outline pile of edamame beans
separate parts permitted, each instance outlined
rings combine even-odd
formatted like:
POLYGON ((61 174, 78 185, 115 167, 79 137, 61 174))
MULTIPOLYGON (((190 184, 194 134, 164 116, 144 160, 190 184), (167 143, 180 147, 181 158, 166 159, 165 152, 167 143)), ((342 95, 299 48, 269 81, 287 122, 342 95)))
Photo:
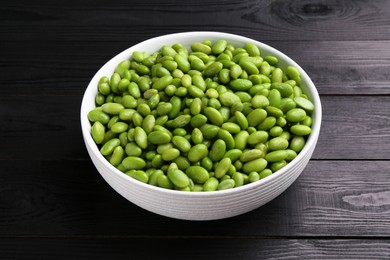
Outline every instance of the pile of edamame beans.
POLYGON ((133 52, 131 59, 120 62, 111 77, 103 76, 99 81, 95 108, 87 114, 92 126, 91 133, 103 156, 115 167, 124 173, 139 181, 163 188, 184 191, 212 191, 228 189, 255 182, 270 175, 287 165, 303 149, 307 137, 311 132, 313 104, 299 87, 301 80, 299 71, 290 65, 284 71, 278 67, 278 58, 273 56, 261 57, 259 48, 254 43, 247 43, 240 47, 236 47, 222 39, 214 42, 208 41, 193 43, 189 51, 179 43, 169 46, 164 46, 157 52, 150 54, 140 51, 133 52))

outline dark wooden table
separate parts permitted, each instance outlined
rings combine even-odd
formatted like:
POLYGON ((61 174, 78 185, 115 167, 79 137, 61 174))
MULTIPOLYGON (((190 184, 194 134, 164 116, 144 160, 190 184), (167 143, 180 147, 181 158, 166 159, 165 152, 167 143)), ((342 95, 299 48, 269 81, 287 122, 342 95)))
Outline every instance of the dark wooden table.
POLYGON ((225 1, 199 0, 186 3, 179 1, 71 1, 2 1, 0 11, 0 259, 201 259, 205 258, 220 259, 384 259, 390 256, 390 1, 309 0, 225 1), (79 112, 82 95, 93 74, 111 57, 135 43, 163 34, 195 30, 222 31, 250 37, 275 47, 290 56, 306 70, 318 88, 323 106, 323 124, 318 144, 311 161, 297 181, 284 193, 268 204, 242 216, 216 221, 194 222, 171 219, 148 212, 128 202, 109 187, 95 169, 87 154, 81 135, 79 112))

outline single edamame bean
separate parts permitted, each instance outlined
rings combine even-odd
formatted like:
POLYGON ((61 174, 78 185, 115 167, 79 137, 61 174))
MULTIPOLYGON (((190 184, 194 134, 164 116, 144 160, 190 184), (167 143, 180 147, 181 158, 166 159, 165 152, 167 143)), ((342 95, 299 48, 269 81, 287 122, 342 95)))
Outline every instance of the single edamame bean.
POLYGON ((268 153, 265 155, 265 159, 269 162, 276 162, 284 160, 287 156, 288 155, 287 151, 283 150, 276 150, 278 151, 273 151, 268 153))
POLYGON ((212 161, 217 162, 219 161, 223 158, 226 151, 226 146, 225 142, 221 139, 217 139, 213 144, 210 151, 208 156, 212 161))
POLYGON ((212 45, 211 50, 213 54, 221 54, 226 49, 227 45, 227 41, 222 39, 221 39, 217 41, 212 45))
POLYGON ((180 150, 179 150, 175 148, 170 148, 163 151, 161 155, 163 160, 166 161, 172 161, 179 157, 180 155, 180 150))
POLYGON ((303 97, 295 97, 294 100, 297 105, 302 108, 306 110, 306 111, 310 111, 310 112, 314 110, 314 104, 309 100, 303 97))
POLYGON ((242 68, 237 64, 235 64, 234 61, 232 66, 230 66, 230 75, 233 79, 237 79, 242 73, 242 68))
POLYGON ((189 186, 190 182, 190 181, 188 177, 184 172, 177 168, 176 169, 168 170, 167 176, 172 183, 176 186, 180 188, 183 188, 189 186))
POLYGON ((106 156, 112 154, 113 151, 116 147, 120 145, 120 140, 118 138, 114 138, 110 140, 109 140, 101 147, 100 151, 102 155, 106 156))
POLYGON ((269 141, 268 146, 271 151, 280 150, 285 150, 289 145, 288 140, 282 137, 277 137, 273 138, 269 141))
POLYGON ((281 83, 283 80, 283 71, 279 68, 275 68, 272 73, 271 76, 271 82, 277 82, 281 83))
POLYGON ((205 44, 197 42, 196 42, 192 44, 191 45, 191 50, 194 52, 200 52, 204 53, 208 55, 212 53, 212 51, 211 47, 205 44))
POLYGON ((259 174, 259 178, 262 179, 272 174, 272 170, 271 170, 267 168, 267 169, 262 170, 259 174))
POLYGON ((289 148, 297 153, 301 151, 303 148, 305 144, 305 140, 303 136, 294 136, 291 141, 290 144, 289 148))
POLYGON ((157 145, 166 144, 170 142, 171 140, 171 136, 167 133, 163 131, 154 131, 150 132, 147 138, 148 141, 153 144, 157 145))
POLYGON ((236 149, 231 149, 226 152, 224 156, 224 158, 230 158, 232 162, 232 163, 237 161, 240 157, 242 154, 242 150, 238 149, 234 148, 236 149))
POLYGON ((249 126, 253 126, 255 127, 265 120, 267 116, 267 112, 264 109, 259 108, 255 109, 247 115, 248 124, 249 126))
POLYGON ((124 132, 128 130, 128 124, 124 122, 117 122, 112 125, 110 130, 114 133, 120 133, 124 132))
POLYGON ((208 155, 208 149, 206 145, 202 144, 197 144, 191 148, 188 153, 188 159, 192 162, 197 162, 201 160, 208 155))
POLYGON ((215 169, 215 175, 213 175, 217 178, 220 178, 224 176, 228 171, 232 163, 230 159, 231 158, 225 157, 227 158, 223 158, 218 164, 215 169))
POLYGON ((222 105, 230 107, 237 103, 241 103, 241 101, 239 97, 235 94, 231 92, 223 92, 219 97, 219 99, 222 104, 222 105))
POLYGON ((89 112, 87 116, 89 120, 89 121, 94 122, 98 121, 102 124, 107 124, 109 122, 110 118, 110 116, 106 113, 103 111, 96 108, 89 112))
POLYGON ((270 167, 270 169, 273 171, 271 172, 275 172, 279 170, 288 164, 287 163, 285 160, 280 160, 282 161, 272 163, 270 167))
POLYGON ((127 144, 126 143, 125 150, 126 154, 129 156, 141 156, 142 152, 142 150, 135 142, 131 142, 127 144))
POLYGON ((218 190, 224 190, 233 188, 235 185, 235 181, 232 179, 226 179, 222 181, 218 184, 217 189, 218 190))
POLYGON ((286 118, 289 122, 296 123, 301 121, 305 119, 306 115, 306 111, 300 108, 294 108, 290 110, 286 113, 286 118))
POLYGON ((128 156, 122 160, 122 164, 126 169, 131 170, 139 170, 143 169, 146 165, 146 162, 141 158, 140 157, 128 156))
POLYGON ((247 131, 243 130, 241 131, 235 135, 234 140, 235 138, 235 149, 244 150, 247 145, 249 136, 249 133, 247 131))
POLYGON ((173 189, 173 184, 170 179, 166 175, 162 174, 163 175, 159 175, 157 179, 157 183, 158 187, 159 187, 167 189, 173 189))
POLYGON ((218 137, 223 140, 226 144, 226 149, 229 150, 235 148, 235 141, 231 133, 224 129, 219 129, 218 132, 218 137))
POLYGON ((236 111, 234 115, 237 122, 241 128, 242 129, 244 130, 248 128, 249 124, 247 119, 245 115, 241 112, 240 111, 236 111))
POLYGON ((309 126, 303 125, 294 125, 292 126, 291 126, 290 130, 292 134, 299 136, 303 136, 308 135, 311 133, 311 128, 309 126))
POLYGON ((254 63, 248 60, 249 59, 242 58, 241 60, 240 58, 239 65, 250 75, 255 74, 259 74, 259 70, 254 63))
POLYGON ((175 136, 172 138, 172 142, 180 151, 184 152, 188 152, 191 148, 191 145, 189 141, 185 138, 181 136, 175 136))
POLYGON ((217 190, 219 185, 219 181, 215 178, 214 177, 210 177, 204 184, 203 186, 203 190, 207 192, 208 191, 215 191, 217 190))
POLYGON ((118 166, 121 162, 125 154, 124 149, 120 145, 114 148, 112 155, 110 159, 110 163, 114 166, 118 166))
POLYGON ((291 96, 293 94, 293 90, 292 86, 286 83, 275 82, 271 84, 270 89, 277 89, 280 93, 283 98, 291 96))
POLYGON ((134 135, 135 141, 139 147, 143 148, 141 149, 146 149, 148 145, 148 137, 144 129, 140 127, 137 126, 134 131, 134 135))
POLYGON ((263 157, 264 155, 262 151, 257 149, 250 149, 252 150, 248 150, 244 151, 240 157, 240 161, 244 163, 247 162, 263 157))
POLYGON ((261 130, 254 132, 250 134, 247 140, 247 142, 251 145, 256 145, 260 143, 263 143, 267 141, 269 136, 268 132, 261 130))
POLYGON ((244 173, 248 174, 251 172, 256 171, 254 172, 259 172, 264 169, 267 165, 268 163, 266 159, 262 158, 260 158, 244 163, 242 169, 244 173))
POLYGON ((265 108, 269 106, 269 101, 266 96, 260 95, 256 95, 251 99, 251 103, 254 108, 265 108))
POLYGON ((246 43, 244 47, 244 48, 248 53, 251 57, 261 56, 260 55, 260 51, 258 47, 253 43, 246 43))
POLYGON ((114 115, 118 115, 121 110, 125 109, 125 108, 122 104, 116 103, 106 103, 101 106, 101 107, 104 112, 108 114, 114 115))
POLYGON ((243 79, 241 78, 239 79, 235 79, 231 81, 230 82, 229 84, 232 90, 237 91, 246 91, 250 89, 253 85, 251 81, 247 79, 243 79))
POLYGON ((250 172, 248 176, 248 180, 250 183, 258 181, 260 178, 260 177, 259 173, 255 172, 250 172))
POLYGON ((97 121, 96 120, 92 126, 91 131, 92 137, 95 142, 95 143, 99 144, 103 142, 105 133, 105 127, 101 122, 97 121))
POLYGON ((236 172, 232 174, 232 179, 234 180, 235 186, 233 187, 238 187, 244 185, 244 176, 243 174, 239 172, 236 172))
POLYGON ((286 70, 287 74, 288 77, 293 80, 298 84, 300 84, 301 79, 299 71, 294 67, 292 66, 288 66, 286 70))
POLYGON ((223 123, 223 119, 221 113, 216 109, 212 107, 208 107, 204 109, 204 113, 207 117, 209 121, 218 126, 221 126, 223 123))
POLYGON ((209 180, 209 175, 208 171, 204 168, 200 166, 191 166, 186 169, 186 173, 190 179, 192 179, 195 183, 202 184, 203 184, 209 180))

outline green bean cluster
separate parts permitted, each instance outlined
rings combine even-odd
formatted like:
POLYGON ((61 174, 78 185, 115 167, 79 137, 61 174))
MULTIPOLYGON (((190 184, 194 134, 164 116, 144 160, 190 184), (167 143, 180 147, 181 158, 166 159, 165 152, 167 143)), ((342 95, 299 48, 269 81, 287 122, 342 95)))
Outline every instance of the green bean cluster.
POLYGON ((187 191, 211 191, 229 189, 251 183, 268 176, 282 168, 295 158, 305 145, 306 139, 311 132, 313 104, 299 87, 301 80, 299 71, 294 67, 290 66, 284 71, 277 66, 279 58, 272 56, 261 57, 259 48, 254 43, 247 43, 241 47, 236 47, 223 40, 214 42, 208 41, 192 43, 190 51, 178 43, 171 46, 163 46, 159 51, 152 54, 135 50, 132 54, 132 58, 119 63, 110 78, 103 76, 98 83, 98 93, 96 97, 96 107, 87 114, 92 126, 91 134, 102 154, 111 164, 124 173, 142 182, 163 188, 187 191))

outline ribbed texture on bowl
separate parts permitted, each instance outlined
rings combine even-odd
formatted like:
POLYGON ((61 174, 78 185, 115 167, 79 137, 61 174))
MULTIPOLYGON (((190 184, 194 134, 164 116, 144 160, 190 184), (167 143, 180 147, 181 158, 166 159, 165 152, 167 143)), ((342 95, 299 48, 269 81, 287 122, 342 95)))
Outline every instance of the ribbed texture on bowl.
POLYGON ((120 53, 104 65, 95 75, 88 86, 83 98, 81 110, 81 123, 84 140, 89 154, 96 168, 109 185, 120 194, 133 203, 149 211, 168 217, 189 220, 210 220, 226 218, 242 214, 257 208, 272 200, 288 188, 299 176, 309 161, 315 148, 319 136, 322 114, 321 105, 317 90, 311 80, 298 64, 282 53, 264 44, 245 37, 230 34, 214 32, 188 32, 163 36, 151 39, 136 45, 120 53), (100 153, 90 134, 91 125, 88 121, 87 114, 94 107, 98 81, 103 76, 110 76, 118 63, 125 59, 130 59, 132 51, 146 51, 150 53, 157 51, 164 45, 171 45, 175 43, 180 43, 187 47, 192 43, 207 40, 215 41, 219 39, 225 39, 236 47, 242 46, 247 42, 253 42, 259 46, 262 56, 273 55, 279 58, 278 66, 284 68, 289 65, 296 66, 301 73, 302 82, 300 86, 303 90, 315 104, 315 110, 313 116, 312 132, 308 139, 304 148, 293 161, 277 172, 266 178, 244 186, 228 190, 212 192, 185 192, 163 189, 139 182, 124 174, 111 165, 100 153))

